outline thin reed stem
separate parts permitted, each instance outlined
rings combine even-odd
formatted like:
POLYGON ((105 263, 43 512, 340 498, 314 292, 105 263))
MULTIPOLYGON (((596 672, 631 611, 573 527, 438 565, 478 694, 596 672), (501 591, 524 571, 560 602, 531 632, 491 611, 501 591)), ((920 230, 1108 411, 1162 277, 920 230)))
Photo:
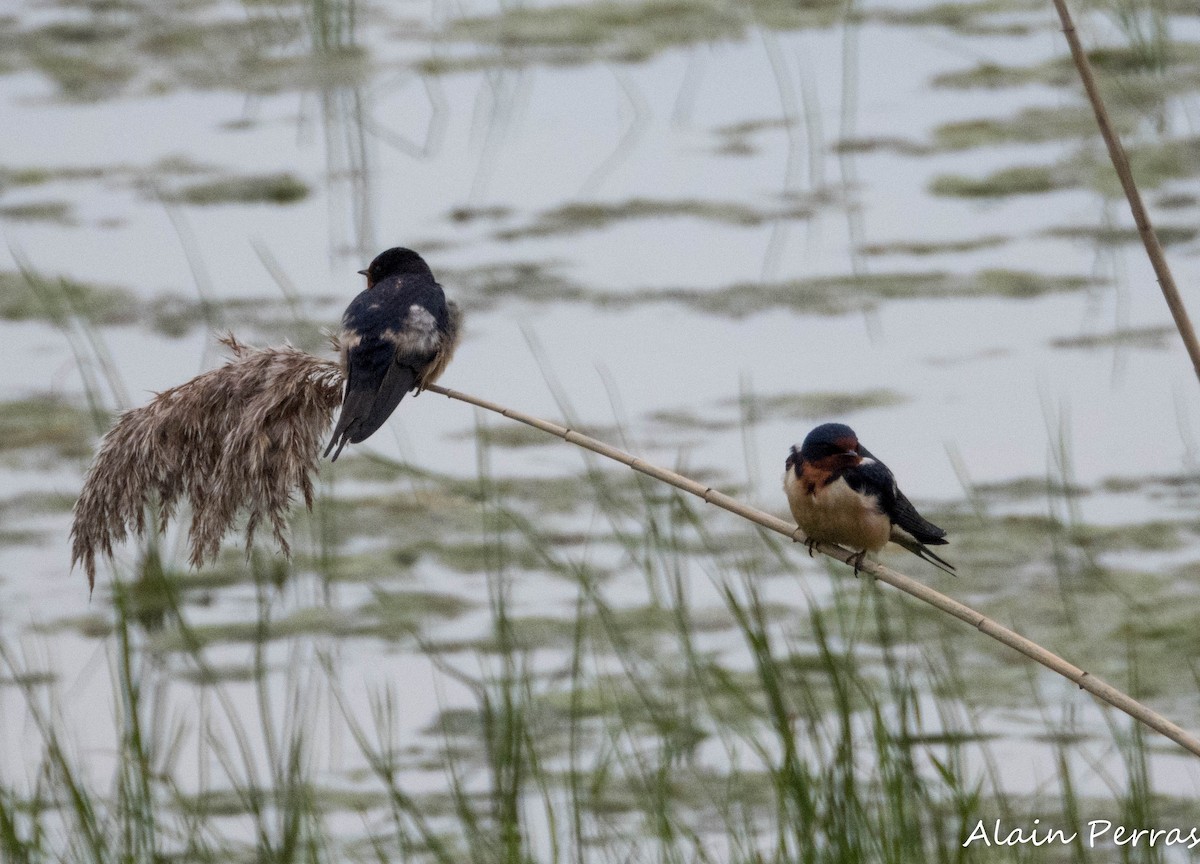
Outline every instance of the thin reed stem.
POLYGON ((1128 157, 1108 114, 1086 53, 1083 48, 1065 0, 1053 0, 1075 64, 1096 117, 1099 128, 1130 207, 1136 225, 1165 299, 1197 374, 1200 379, 1200 345, 1186 309, 1133 176, 1128 157))
MULTIPOLYGON (((1120 690, 1070 663, 1047 649, 967 606, 897 571, 867 559, 860 565, 861 571, 973 626, 986 635, 1016 650, 1173 741, 1200 757, 1200 740, 1120 690)), ((707 502, 798 542, 806 539, 798 527, 784 520, 750 506, 688 477, 655 465, 567 427, 464 393, 432 384, 428 390, 499 414, 551 434, 701 498, 707 502)), ((833 544, 818 543, 814 549, 847 564, 856 553, 833 544)))

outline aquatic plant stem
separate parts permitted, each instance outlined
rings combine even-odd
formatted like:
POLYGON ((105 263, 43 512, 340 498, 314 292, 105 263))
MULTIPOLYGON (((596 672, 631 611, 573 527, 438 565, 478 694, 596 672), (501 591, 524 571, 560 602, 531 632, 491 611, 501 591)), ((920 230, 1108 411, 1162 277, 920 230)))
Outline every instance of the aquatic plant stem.
MULTIPOLYGON (((1200 757, 1200 740, 1120 690, 1072 664, 1036 643, 967 606, 899 572, 867 559, 861 566, 861 571, 973 626, 986 635, 1010 647, 1076 684, 1093 695, 1175 742, 1200 757)), ((569 428, 472 395, 431 384, 428 390, 493 412, 533 427, 622 464, 698 497, 707 502, 798 542, 807 540, 796 525, 753 507, 697 481, 649 462, 569 428)), ((856 553, 833 544, 816 543, 814 549, 847 564, 856 553)))
POLYGON ((1086 53, 1083 48, 1065 0, 1052 0, 1060 19, 1075 64, 1094 112, 1102 136, 1130 207, 1136 225, 1165 299, 1197 374, 1200 379, 1200 345, 1186 309, 1133 176, 1128 157, 1108 114, 1086 53))

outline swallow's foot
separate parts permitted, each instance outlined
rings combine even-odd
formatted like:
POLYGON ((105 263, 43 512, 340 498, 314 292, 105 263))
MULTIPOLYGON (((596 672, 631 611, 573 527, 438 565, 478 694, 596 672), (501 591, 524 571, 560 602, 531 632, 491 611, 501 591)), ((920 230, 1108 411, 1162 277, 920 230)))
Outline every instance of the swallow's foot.
POLYGON ((854 575, 856 579, 866 558, 867 550, 865 549, 850 557, 846 562, 849 563, 853 566, 854 575))
POLYGON ((808 550, 810 557, 811 558, 815 557, 814 552, 815 547, 818 541, 812 538, 808 538, 805 544, 808 550))

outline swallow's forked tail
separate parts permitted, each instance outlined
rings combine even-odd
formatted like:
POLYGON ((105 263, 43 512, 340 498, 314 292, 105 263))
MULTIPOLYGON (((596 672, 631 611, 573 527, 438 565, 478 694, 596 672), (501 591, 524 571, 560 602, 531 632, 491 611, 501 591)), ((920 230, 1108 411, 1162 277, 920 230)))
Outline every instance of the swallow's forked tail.
POLYGON ((363 417, 369 412, 374 396, 372 391, 365 389, 361 389, 347 392, 343 401, 339 418, 323 456, 328 457, 335 447, 331 461, 335 462, 346 444, 350 441, 356 427, 363 417))
POLYGON ((893 531, 891 541, 907 549, 919 557, 933 564, 951 575, 958 576, 955 566, 931 551, 926 545, 909 536, 904 535, 899 532, 893 531))
POLYGON ((392 362, 378 387, 356 386, 346 392, 338 422, 323 456, 328 456, 333 451, 332 461, 336 461, 346 443, 359 443, 379 429, 395 409, 408 391, 412 389, 416 381, 416 371, 409 366, 392 362))

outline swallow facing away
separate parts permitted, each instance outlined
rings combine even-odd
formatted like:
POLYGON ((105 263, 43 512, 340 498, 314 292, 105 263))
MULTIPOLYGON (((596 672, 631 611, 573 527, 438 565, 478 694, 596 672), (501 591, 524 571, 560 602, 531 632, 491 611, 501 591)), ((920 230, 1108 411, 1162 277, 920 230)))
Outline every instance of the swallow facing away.
POLYGON ((397 246, 378 255, 365 270, 358 271, 367 278, 367 287, 351 301, 342 318, 341 351, 346 384, 340 416, 324 455, 336 460, 346 444, 364 441, 384 423, 408 392, 415 389, 418 393, 438 379, 450 361, 459 340, 462 316, 456 304, 446 301, 443 291, 419 253, 397 246))
POLYGON ((828 423, 817 427, 810 432, 798 450, 794 445, 785 463, 784 488, 794 518, 807 537, 810 555, 815 542, 832 542, 859 552, 852 560, 856 576, 868 551, 880 551, 890 540, 955 576, 955 567, 929 550, 927 545, 946 545, 945 531, 924 519, 898 487, 891 471, 860 444, 854 431, 844 424, 828 423))

